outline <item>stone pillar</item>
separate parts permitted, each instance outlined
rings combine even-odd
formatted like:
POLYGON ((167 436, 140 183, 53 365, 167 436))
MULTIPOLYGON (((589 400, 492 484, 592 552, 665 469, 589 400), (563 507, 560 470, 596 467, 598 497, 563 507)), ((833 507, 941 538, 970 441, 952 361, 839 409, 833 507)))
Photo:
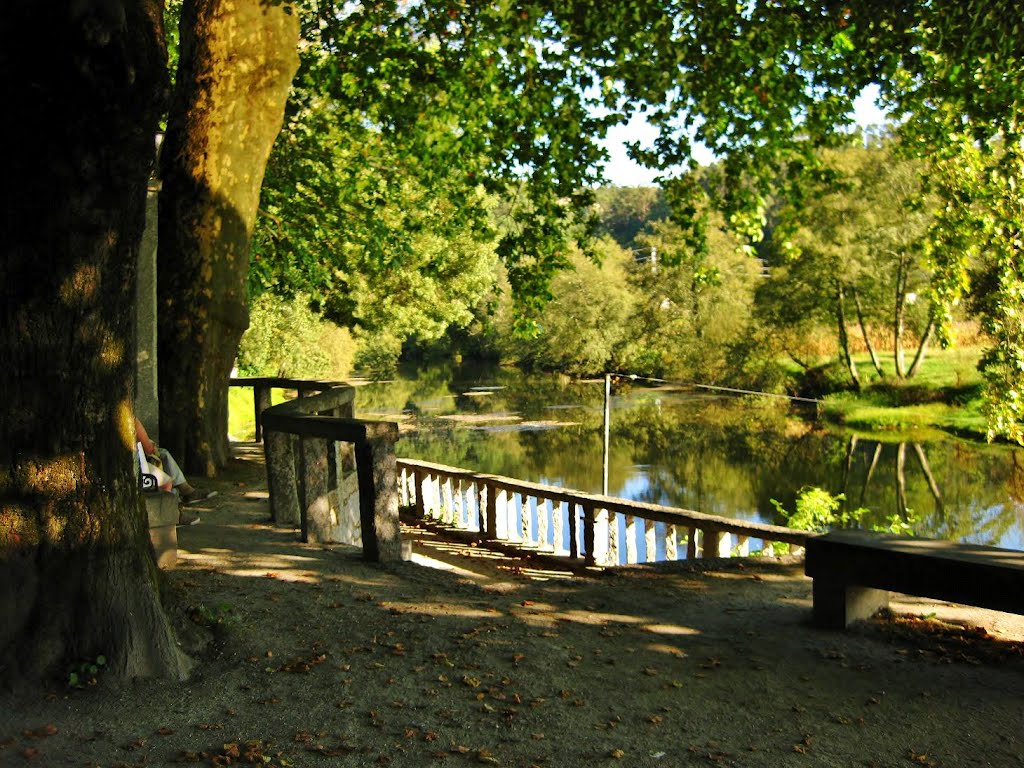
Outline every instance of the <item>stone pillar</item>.
POLYGON ((301 519, 301 515, 296 468, 296 451, 294 446, 299 439, 285 432, 269 431, 264 436, 264 446, 272 520, 278 525, 287 526, 299 526, 301 519))
POLYGON ((382 422, 367 425, 366 439, 356 444, 356 466, 358 474, 363 552, 366 559, 374 561, 402 561, 402 548, 398 504, 397 469, 394 445, 398 437, 397 424, 382 422))

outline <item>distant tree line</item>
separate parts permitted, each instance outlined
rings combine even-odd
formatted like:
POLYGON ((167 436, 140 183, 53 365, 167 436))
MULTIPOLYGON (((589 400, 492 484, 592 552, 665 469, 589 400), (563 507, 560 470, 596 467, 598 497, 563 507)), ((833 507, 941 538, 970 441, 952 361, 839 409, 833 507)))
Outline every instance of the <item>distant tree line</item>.
MULTIPOLYGON (((355 366, 373 373, 388 373, 402 359, 455 355, 499 360, 531 368, 583 375, 615 370, 680 379, 820 394, 823 388, 859 387, 863 376, 853 353, 867 351, 875 375, 910 379, 917 371, 935 332, 937 311, 924 241, 937 213, 937 199, 923 190, 924 162, 901 155, 896 138, 867 140, 858 132, 842 147, 820 151, 821 166, 829 170, 808 193, 801 224, 783 244, 776 235, 776 212, 789 203, 782 195, 772 198, 760 237, 744 240, 713 210, 706 211, 707 227, 703 248, 696 248, 671 215, 666 196, 659 187, 598 187, 592 210, 598 224, 591 252, 570 248, 567 267, 551 279, 549 299, 524 334, 496 241, 471 245, 462 237, 420 236, 421 263, 435 263, 443 252, 452 266, 452 276, 402 272, 403 291, 388 281, 363 280, 346 294, 361 303, 362 321, 351 340, 355 366), (416 282, 434 279, 438 287, 414 289, 416 282), (426 302, 419 308, 415 301, 395 298, 420 296, 426 302), (371 306, 388 307, 369 318, 371 306)), ((272 319, 255 313, 252 330, 240 349, 244 369, 266 373, 277 364, 254 348, 263 323, 272 319)), ((323 306, 302 291, 309 283, 298 279, 281 294, 315 309, 323 306)), ((495 231, 499 233, 513 204, 496 199, 488 206, 495 231)), ((693 172, 705 186, 723 183, 720 168, 714 166, 693 172)), ((326 311, 323 316, 339 319, 339 312, 326 311)), ((320 350, 307 333, 305 344, 320 350)), ((258 260, 252 278, 261 274, 258 260)))

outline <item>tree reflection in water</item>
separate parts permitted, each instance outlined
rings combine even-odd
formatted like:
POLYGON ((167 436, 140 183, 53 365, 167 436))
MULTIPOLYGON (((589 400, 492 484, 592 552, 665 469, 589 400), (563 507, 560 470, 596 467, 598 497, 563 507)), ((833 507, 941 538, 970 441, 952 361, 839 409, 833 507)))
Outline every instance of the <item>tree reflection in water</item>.
MULTIPOLYGON (((864 525, 884 525, 894 514, 910 522, 916 534, 1024 549, 1024 456, 1018 448, 971 443, 953 438, 933 438, 912 442, 844 434, 820 423, 802 420, 784 404, 763 398, 720 398, 674 388, 620 387, 613 393, 609 485, 611 495, 698 510, 713 514, 781 523, 771 499, 791 510, 801 488, 815 485, 845 496, 848 506, 869 508, 864 525)), ((399 455, 592 492, 601 490, 602 446, 602 382, 574 382, 557 376, 530 376, 509 369, 430 369, 359 388, 357 407, 359 414, 404 415, 409 427, 398 444, 399 455)))

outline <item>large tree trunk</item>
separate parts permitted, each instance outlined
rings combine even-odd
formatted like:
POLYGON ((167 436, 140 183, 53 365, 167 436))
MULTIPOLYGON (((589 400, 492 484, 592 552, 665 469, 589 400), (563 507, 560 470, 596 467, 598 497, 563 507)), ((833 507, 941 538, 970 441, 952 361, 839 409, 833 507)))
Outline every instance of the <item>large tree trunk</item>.
POLYGON ((924 331, 921 336, 919 342, 913 361, 906 375, 908 379, 912 378, 916 375, 924 361, 926 351, 930 338, 935 326, 935 315, 932 311, 924 331))
POLYGON ((905 256, 902 252, 897 263, 897 271, 895 283, 895 296, 893 329, 894 337, 894 365, 897 377, 901 379, 906 378, 905 359, 903 340, 905 321, 907 275, 908 269, 905 256))
POLYGON ((861 382, 858 370, 850 348, 847 326, 847 320, 845 304, 845 290, 841 283, 836 284, 836 316, 838 328, 838 334, 840 353, 850 375, 852 384, 858 392, 861 388, 861 382))
POLYGON ((858 322, 864 341, 874 368, 880 379, 885 379, 885 374, 880 362, 878 355, 872 343, 864 314, 862 303, 860 299, 859 293, 854 287, 853 294, 858 322))
POLYGON ((158 352, 161 443, 190 471, 212 476, 228 460, 227 421, 228 381, 240 338, 248 324, 246 289, 251 239, 265 167, 274 140, 280 129, 289 87, 298 66, 298 19, 280 4, 257 0, 186 0, 182 13, 180 63, 163 152, 158 265, 158 352))
POLYGON ((73 661, 106 656, 113 671, 122 675, 184 675, 187 661, 178 651, 159 601, 156 570, 135 472, 133 416, 135 269, 143 229, 147 183, 153 160, 153 137, 166 95, 166 62, 159 0, 135 0, 106 4, 9 0, 0 7, 0 77, 8 131, 13 131, 0 180, 0 365, 5 381, 0 432, 0 681, 67 670, 73 661))

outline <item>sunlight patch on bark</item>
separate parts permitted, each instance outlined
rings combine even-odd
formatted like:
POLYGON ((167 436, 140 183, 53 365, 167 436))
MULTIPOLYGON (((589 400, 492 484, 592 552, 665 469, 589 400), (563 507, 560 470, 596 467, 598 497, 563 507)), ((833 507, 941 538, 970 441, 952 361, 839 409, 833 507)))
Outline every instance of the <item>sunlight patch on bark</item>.
POLYGON ((122 341, 111 338, 107 338, 101 344, 99 354, 99 358, 102 365, 106 368, 113 368, 120 364, 124 359, 124 345, 122 341))
POLYGON ((88 484, 89 480, 85 475, 85 461, 83 452, 76 452, 45 459, 30 460, 22 464, 16 469, 15 484, 22 492, 56 500, 70 497, 78 491, 80 486, 88 484))
POLYGON ((0 549, 9 554, 13 550, 22 547, 35 547, 39 541, 39 533, 34 512, 19 505, 6 505, 0 508, 0 549))
POLYGON ((87 264, 79 267, 64 281, 60 288, 60 295, 63 302, 67 305, 80 305, 92 301, 99 287, 99 271, 96 264, 87 264))
POLYGON ((116 431, 126 449, 130 450, 134 456, 136 437, 134 419, 135 417, 133 405, 129 399, 123 399, 118 403, 115 416, 116 424, 115 422, 116 431))

